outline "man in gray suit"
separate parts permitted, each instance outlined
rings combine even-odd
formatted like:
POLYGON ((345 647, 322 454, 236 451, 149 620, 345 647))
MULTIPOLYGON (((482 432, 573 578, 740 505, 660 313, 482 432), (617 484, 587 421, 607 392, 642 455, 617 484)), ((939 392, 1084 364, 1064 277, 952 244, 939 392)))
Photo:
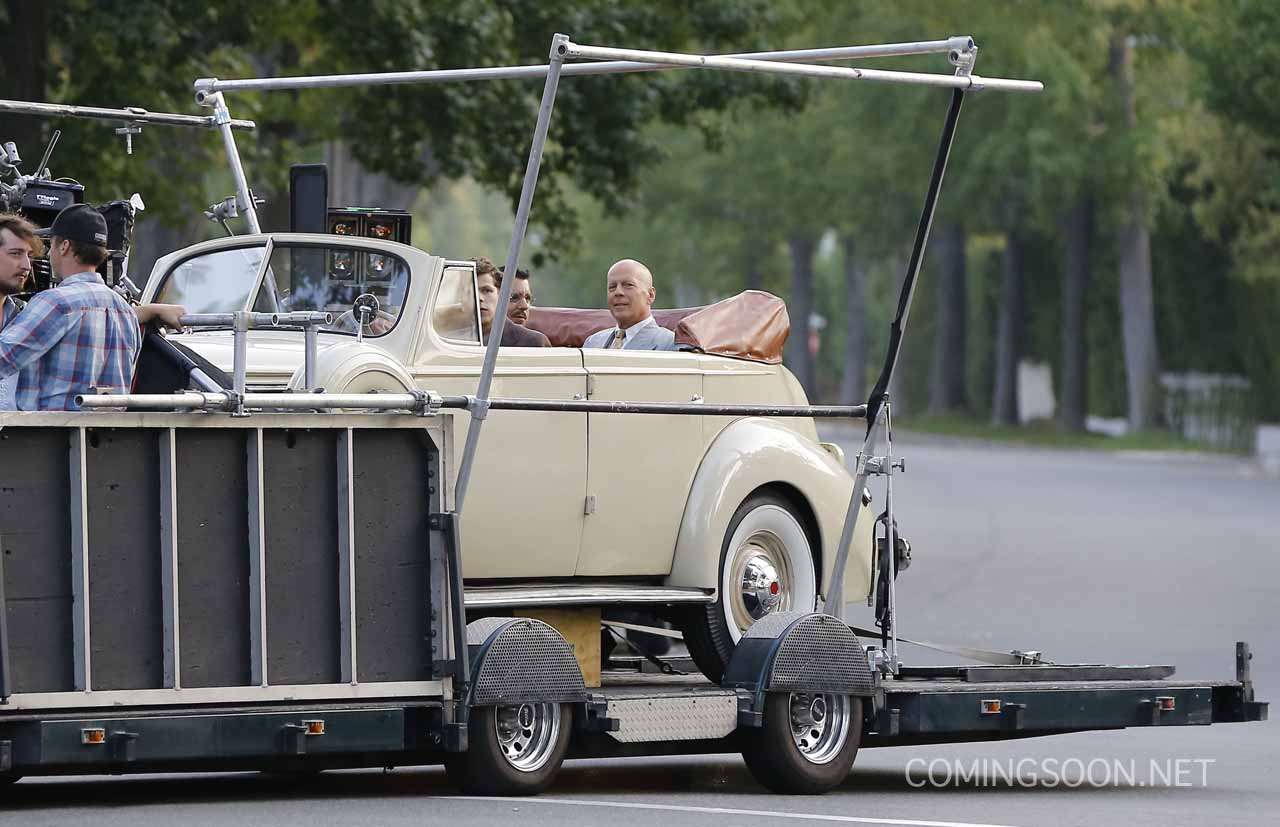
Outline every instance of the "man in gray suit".
POLYGON ((656 294, 651 273, 645 265, 632 259, 624 259, 612 265, 607 273, 607 294, 610 311, 615 321, 616 327, 597 332, 586 339, 583 346, 589 348, 640 350, 675 350, 674 333, 657 324, 651 313, 651 307, 656 294))

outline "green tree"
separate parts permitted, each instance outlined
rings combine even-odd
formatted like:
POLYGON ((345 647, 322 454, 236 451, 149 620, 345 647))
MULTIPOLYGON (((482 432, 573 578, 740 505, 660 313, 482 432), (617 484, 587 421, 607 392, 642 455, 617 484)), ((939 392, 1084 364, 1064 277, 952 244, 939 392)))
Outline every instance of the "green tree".
MULTIPOLYGON (((22 57, 49 68, 21 91, 31 98, 103 106, 142 105, 154 110, 191 111, 191 81, 202 76, 283 75, 546 63, 552 34, 561 30, 582 41, 665 49, 709 50, 753 49, 790 20, 764 0, 682 3, 667 0, 637 5, 619 0, 580 0, 549 6, 515 0, 445 3, 417 0, 356 4, 334 0, 233 0, 216 4, 181 0, 53 0, 32 16, 24 0, 6 0, 0 22, 13 37, 13 22, 37 26, 23 35, 46 52, 22 57)), ((315 154, 325 140, 345 140, 366 169, 422 186, 443 178, 469 176, 514 198, 519 188, 541 84, 515 81, 280 94, 232 95, 232 114, 259 122, 257 139, 240 141, 258 192, 274 200, 276 221, 281 221, 286 164, 315 154)), ((564 194, 571 183, 616 210, 658 153, 643 127, 654 120, 683 123, 701 112, 722 109, 744 92, 770 104, 793 102, 790 85, 752 77, 730 89, 723 78, 701 73, 668 73, 662 76, 566 79, 560 91, 540 187, 536 218, 559 246, 574 242, 575 213, 564 194)), ((148 165, 119 152, 111 130, 90 122, 66 122, 63 147, 74 147, 78 177, 101 199, 125 176, 147 192, 151 213, 169 220, 206 196, 206 170, 220 165, 215 139, 147 144, 148 165)), ((3 57, 3 78, 27 77, 8 52, 3 57)))

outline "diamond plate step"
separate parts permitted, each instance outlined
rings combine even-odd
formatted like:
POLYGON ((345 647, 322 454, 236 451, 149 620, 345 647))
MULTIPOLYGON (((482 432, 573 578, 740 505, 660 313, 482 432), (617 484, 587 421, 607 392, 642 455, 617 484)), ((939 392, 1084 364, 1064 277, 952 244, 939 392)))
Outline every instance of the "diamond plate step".
POLYGON ((637 743, 657 741, 685 741, 723 738, 733 732, 737 725, 738 715, 738 700, 736 692, 725 690, 691 695, 672 695, 643 697, 609 698, 608 716, 619 720, 619 729, 609 735, 622 743, 637 743))

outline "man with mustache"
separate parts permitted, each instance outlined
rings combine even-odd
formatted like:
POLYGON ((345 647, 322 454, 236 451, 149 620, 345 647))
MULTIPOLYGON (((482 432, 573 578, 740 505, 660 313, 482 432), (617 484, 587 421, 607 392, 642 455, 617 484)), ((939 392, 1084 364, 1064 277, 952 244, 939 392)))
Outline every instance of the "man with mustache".
MULTIPOLYGON (((479 302, 481 327, 484 339, 487 342, 495 317, 503 276, 498 267, 489 258, 481 257, 476 260, 476 283, 479 302)), ((500 346, 505 347, 549 347, 550 343, 546 336, 541 333, 518 324, 504 324, 500 346)), ((513 288, 519 288, 519 276, 513 288)), ((527 320, 527 306, 525 311, 527 320)))

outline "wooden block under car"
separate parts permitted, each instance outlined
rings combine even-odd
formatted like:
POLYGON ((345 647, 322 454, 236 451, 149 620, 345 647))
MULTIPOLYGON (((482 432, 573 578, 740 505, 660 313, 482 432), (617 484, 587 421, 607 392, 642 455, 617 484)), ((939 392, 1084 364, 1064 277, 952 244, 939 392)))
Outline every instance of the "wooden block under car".
POLYGON ((550 609, 517 609, 513 611, 513 616, 534 618, 546 623, 556 629, 572 647, 582 673, 585 685, 592 688, 601 686, 601 649, 600 645, 601 613, 599 608, 550 609))

